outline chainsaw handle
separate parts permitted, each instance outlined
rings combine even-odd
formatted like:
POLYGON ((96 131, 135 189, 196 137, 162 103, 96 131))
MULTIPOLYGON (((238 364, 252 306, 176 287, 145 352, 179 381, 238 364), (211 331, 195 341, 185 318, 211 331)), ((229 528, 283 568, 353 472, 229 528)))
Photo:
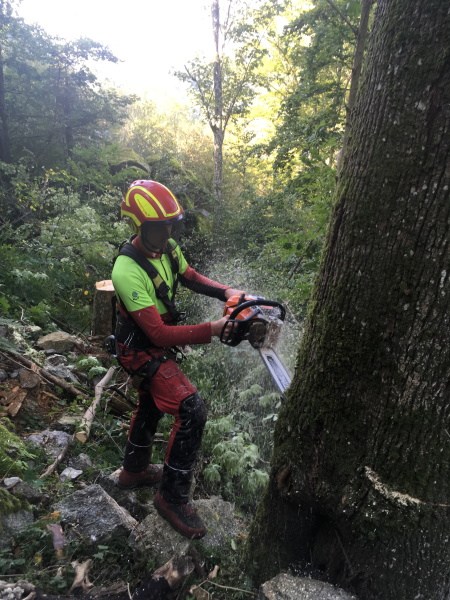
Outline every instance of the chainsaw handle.
MULTIPOLYGON (((233 320, 240 312, 246 308, 253 306, 262 306, 260 307, 269 306, 281 309, 280 310, 280 320, 284 321, 286 314, 286 310, 284 306, 279 302, 270 300, 266 300, 262 298, 257 298, 259 299, 255 299, 243 302, 236 307, 229 316, 229 320, 233 320)), ((244 322, 250 320, 255 316, 251 315, 241 320, 244 322)))

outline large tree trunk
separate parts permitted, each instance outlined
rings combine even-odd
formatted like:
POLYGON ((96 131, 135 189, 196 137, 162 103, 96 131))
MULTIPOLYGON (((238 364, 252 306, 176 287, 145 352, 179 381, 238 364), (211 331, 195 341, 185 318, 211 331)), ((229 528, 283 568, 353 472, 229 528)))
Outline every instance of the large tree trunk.
POLYGON ((250 548, 257 581, 293 564, 303 569, 307 563, 332 581, 357 593, 362 600, 442 600, 450 598, 450 325, 449 321, 450 143, 450 4, 441 0, 379 0, 362 81, 353 117, 352 135, 344 157, 332 225, 306 331, 299 352, 296 374, 277 426, 270 484, 251 531, 250 548))
POLYGON ((368 35, 369 19, 371 10, 374 0, 361 0, 361 13, 360 22, 357 35, 355 51, 353 60, 351 80, 349 94, 346 109, 346 121, 343 145, 344 151, 348 143, 348 139, 351 135, 352 115, 356 100, 361 74, 365 49, 368 35))

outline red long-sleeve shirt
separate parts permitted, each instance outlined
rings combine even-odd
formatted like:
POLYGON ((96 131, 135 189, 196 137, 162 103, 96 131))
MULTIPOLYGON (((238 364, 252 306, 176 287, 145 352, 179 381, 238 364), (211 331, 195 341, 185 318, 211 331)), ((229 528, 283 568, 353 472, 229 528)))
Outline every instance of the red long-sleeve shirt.
MULTIPOLYGON (((125 316, 129 315, 140 329, 155 347, 165 348, 195 344, 211 343, 211 322, 192 325, 179 325, 175 326, 168 324, 170 314, 166 313, 161 316, 157 309, 154 305, 132 311, 127 311, 120 305, 121 313, 125 316)), ((178 278, 183 285, 196 292, 211 296, 226 301, 225 292, 228 287, 204 276, 188 265, 185 272, 178 278)))

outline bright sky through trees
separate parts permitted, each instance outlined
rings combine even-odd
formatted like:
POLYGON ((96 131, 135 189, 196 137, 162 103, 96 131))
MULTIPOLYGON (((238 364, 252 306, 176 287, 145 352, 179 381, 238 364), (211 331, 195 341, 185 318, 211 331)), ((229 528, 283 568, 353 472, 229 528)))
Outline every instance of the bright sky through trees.
POLYGON ((204 0, 127 0, 124 4, 105 0, 22 0, 17 12, 28 23, 37 23, 49 34, 69 40, 88 37, 107 46, 122 62, 117 65, 103 65, 99 73, 127 92, 145 95, 156 100, 184 92, 184 87, 169 73, 174 69, 181 69, 186 62, 197 54, 206 54, 213 49, 209 3, 204 0))

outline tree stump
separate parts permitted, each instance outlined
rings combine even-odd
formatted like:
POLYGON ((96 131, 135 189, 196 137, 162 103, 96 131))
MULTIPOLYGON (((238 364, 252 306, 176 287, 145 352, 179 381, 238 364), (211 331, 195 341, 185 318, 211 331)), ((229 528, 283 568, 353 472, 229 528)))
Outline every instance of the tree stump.
POLYGON ((96 281, 93 305, 91 328, 93 336, 104 336, 106 337, 112 333, 113 309, 114 288, 111 280, 96 281))

